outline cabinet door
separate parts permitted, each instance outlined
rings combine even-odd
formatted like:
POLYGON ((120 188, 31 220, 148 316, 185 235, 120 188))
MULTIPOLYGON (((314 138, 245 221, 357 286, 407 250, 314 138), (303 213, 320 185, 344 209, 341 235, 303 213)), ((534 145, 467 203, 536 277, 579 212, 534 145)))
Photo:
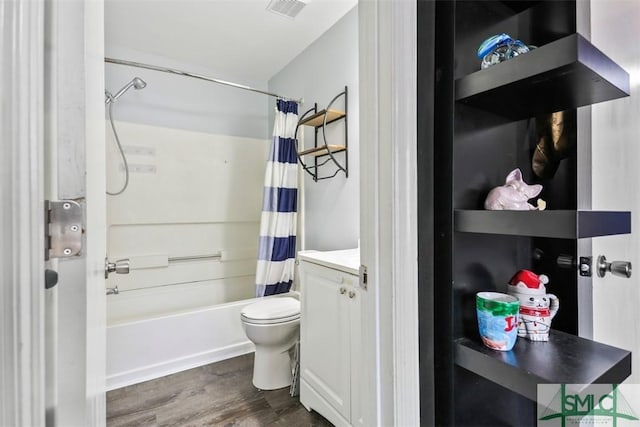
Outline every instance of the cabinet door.
POLYGON ((301 284, 301 377, 336 410, 346 419, 350 419, 350 379, 349 304, 347 286, 343 284, 346 274, 302 261, 300 270, 302 275, 301 284))

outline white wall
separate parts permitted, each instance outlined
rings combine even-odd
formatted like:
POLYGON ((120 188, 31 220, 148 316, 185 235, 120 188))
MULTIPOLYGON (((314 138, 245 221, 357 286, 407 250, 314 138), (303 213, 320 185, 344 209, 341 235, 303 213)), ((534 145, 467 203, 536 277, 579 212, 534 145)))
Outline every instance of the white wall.
MULTIPOLYGON (((628 0, 591 0, 592 43, 620 65, 630 74, 632 96, 592 106, 592 155, 593 169, 592 192, 593 210, 630 210, 632 214, 632 235, 593 238, 594 263, 598 255, 605 255, 609 261, 618 260, 631 261, 634 267, 640 266, 640 241, 638 237, 640 220, 640 198, 637 188, 640 178, 638 163, 640 159, 640 146, 637 141, 640 129, 640 45, 636 42, 640 18, 640 2, 628 0)), ((594 339, 632 351, 632 375, 626 382, 637 385, 640 381, 639 368, 640 358, 640 317, 638 309, 640 302, 640 288, 638 284, 638 269, 629 280, 609 275, 604 278, 593 277, 593 293, 594 339)), ((640 407, 640 390, 636 385, 635 389, 622 391, 636 413, 640 407)))
MULTIPOLYGON (((330 100, 347 85, 349 93, 348 118, 349 174, 347 179, 341 171, 335 178, 315 182, 305 172, 305 206, 304 210, 306 247, 301 249, 327 250, 352 248, 357 246, 359 234, 359 177, 358 82, 358 20, 356 6, 330 29, 287 65, 269 81, 269 91, 305 98, 299 112, 303 113, 317 101, 319 110, 324 108, 330 100)), ((328 144, 343 144, 343 124, 336 122, 327 134, 328 144)), ((304 128, 306 137, 304 143, 307 148, 313 146, 313 128, 304 128)), ((343 105, 341 99, 337 109, 343 105)), ((270 108, 270 118, 274 114, 270 108)), ((327 171, 332 167, 326 165, 327 171)))
MULTIPOLYGON (((130 258, 132 271, 127 275, 112 274, 106 284, 110 287, 119 286, 120 295, 109 297, 108 318, 110 323, 249 298, 254 295, 256 259, 264 175, 269 145, 268 140, 213 134, 122 122, 115 122, 130 168, 129 187, 119 196, 109 196, 107 210, 109 259, 130 258), (172 262, 167 262, 167 258, 209 255, 221 254, 221 258, 172 262), (152 299, 148 297, 156 292, 165 296, 152 299)), ((124 175, 121 161, 110 127, 107 131, 107 188, 113 192, 121 187, 124 175)))
MULTIPOLYGON (((188 77, 116 64, 105 63, 106 90, 114 94, 134 77, 138 76, 147 82, 147 87, 141 90, 130 89, 114 106, 113 112, 116 119, 132 122, 212 133, 259 138, 269 138, 271 125, 268 121, 268 109, 271 99, 264 95, 188 77)), ((267 82, 251 80, 241 75, 229 75, 194 64, 181 62, 159 55, 119 46, 107 44, 105 48, 105 56, 120 59, 183 70, 258 88, 266 88, 267 82)))

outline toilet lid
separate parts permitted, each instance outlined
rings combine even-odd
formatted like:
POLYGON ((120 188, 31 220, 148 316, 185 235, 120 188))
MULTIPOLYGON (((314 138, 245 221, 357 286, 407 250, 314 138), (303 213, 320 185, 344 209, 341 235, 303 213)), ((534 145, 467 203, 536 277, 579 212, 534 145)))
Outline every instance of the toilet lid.
POLYGON ((248 305, 241 312, 242 317, 250 321, 257 321, 282 322, 292 320, 300 316, 300 301, 291 297, 275 297, 248 305))

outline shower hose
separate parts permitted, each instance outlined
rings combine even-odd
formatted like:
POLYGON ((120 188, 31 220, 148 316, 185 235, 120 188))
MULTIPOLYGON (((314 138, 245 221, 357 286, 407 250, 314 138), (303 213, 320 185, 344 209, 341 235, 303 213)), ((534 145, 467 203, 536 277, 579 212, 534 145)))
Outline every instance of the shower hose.
POLYGON ((124 184, 120 190, 116 192, 112 192, 106 191, 106 194, 113 196, 120 195, 125 191, 128 186, 129 182, 129 169, 126 157, 121 144, 116 128, 113 121, 112 111, 113 103, 114 105, 113 99, 107 91, 107 95, 111 100, 108 107, 108 115, 111 126, 120 155, 124 164, 125 176, 125 180, 124 184))

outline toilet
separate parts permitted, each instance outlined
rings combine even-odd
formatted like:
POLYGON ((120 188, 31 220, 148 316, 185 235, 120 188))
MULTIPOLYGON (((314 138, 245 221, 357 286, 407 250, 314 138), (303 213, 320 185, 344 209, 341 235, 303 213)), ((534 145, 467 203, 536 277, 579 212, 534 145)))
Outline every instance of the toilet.
POLYGON ((290 386, 292 379, 292 367, 290 351, 299 339, 300 309, 300 300, 290 297, 271 297, 246 306, 241 312, 241 322, 248 339, 254 343, 256 348, 254 360, 253 381, 254 386, 262 390, 272 390, 290 386))

